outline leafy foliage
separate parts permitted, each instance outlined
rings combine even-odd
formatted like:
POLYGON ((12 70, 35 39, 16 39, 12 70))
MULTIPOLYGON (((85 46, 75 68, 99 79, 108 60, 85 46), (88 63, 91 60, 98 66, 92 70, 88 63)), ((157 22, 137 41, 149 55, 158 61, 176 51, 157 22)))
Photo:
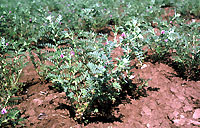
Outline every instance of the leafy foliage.
POLYGON ((117 96, 119 95, 122 88, 121 82, 124 81, 124 83, 128 81, 130 73, 129 70, 129 63, 130 65, 129 55, 123 55, 117 59, 117 63, 114 65, 113 59, 111 55, 112 51, 117 47, 118 47, 118 43, 109 41, 106 45, 103 45, 103 40, 93 41, 96 39, 96 35, 93 33, 85 33, 87 38, 88 39, 81 39, 73 38, 74 36, 73 34, 69 33, 66 38, 70 38, 73 41, 69 42, 72 47, 58 48, 53 52, 46 52, 43 57, 45 58, 43 62, 48 61, 52 63, 53 65, 43 67, 48 72, 46 78, 51 80, 56 86, 58 86, 64 90, 69 98, 73 107, 74 107, 76 114, 76 120, 80 120, 84 119, 84 116, 90 114, 97 112, 97 108, 92 107, 94 102, 98 101, 98 102, 102 103, 110 101, 115 101, 117 96), (127 76, 124 75, 123 72, 127 72, 127 76))
POLYGON ((19 83, 19 79, 22 73, 22 70, 25 65, 26 67, 26 63, 24 61, 25 57, 23 52, 20 51, 24 49, 19 49, 19 51, 10 51, 9 48, 14 46, 11 45, 10 42, 6 43, 6 41, 3 37, 1 40, 0 47, 1 47, 0 56, 0 80, 1 78, 0 85, 0 110, 2 110, 6 108, 10 108, 7 113, 4 114, 0 116, 0 126, 2 126, 9 125, 14 126, 19 123, 20 119, 19 114, 20 111, 15 108, 12 108, 12 106, 17 104, 16 98, 12 97, 17 91, 21 89, 22 85, 22 84, 19 83))

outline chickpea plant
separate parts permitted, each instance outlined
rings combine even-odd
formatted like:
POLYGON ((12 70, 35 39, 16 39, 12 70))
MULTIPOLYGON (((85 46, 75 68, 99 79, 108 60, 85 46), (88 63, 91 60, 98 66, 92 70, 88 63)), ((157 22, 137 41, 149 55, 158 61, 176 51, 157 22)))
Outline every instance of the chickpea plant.
POLYGON ((24 66, 26 66, 27 63, 24 62, 25 57, 26 58, 23 54, 20 49, 15 51, 10 51, 9 48, 12 47, 11 45, 18 42, 9 42, 3 38, 1 38, 0 47, 0 80, 1 78, 0 85, 0 111, 1 109, 0 118, 0 126, 3 127, 7 125, 11 125, 14 126, 18 124, 20 124, 18 123, 24 119, 20 118, 20 111, 16 108, 11 107, 19 102, 16 102, 21 99, 19 98, 13 97, 16 93, 16 92, 20 90, 23 85, 23 84, 19 82, 19 79, 22 74, 22 70, 24 66))
POLYGON ((59 48, 55 46, 50 46, 55 48, 55 52, 46 52, 43 57, 45 61, 49 61, 53 64, 45 67, 48 71, 46 78, 51 80, 54 85, 61 88, 65 92, 67 96, 70 100, 72 106, 76 114, 75 120, 84 121, 85 117, 91 114, 97 113, 98 109, 93 107, 93 103, 97 102, 106 104, 105 103, 109 101, 115 102, 116 99, 122 89, 122 83, 128 82, 131 74, 129 64, 130 66, 129 54, 125 54, 127 50, 124 47, 124 55, 117 58, 116 57, 117 63, 114 64, 111 54, 114 49, 120 45, 116 41, 112 42, 104 39, 106 38, 96 38, 96 34, 88 32, 83 33, 88 39, 79 39, 75 38, 73 33, 65 32, 65 38, 70 39, 70 47, 59 48), (128 75, 123 75, 125 71, 128 75), (106 43, 102 42, 106 40, 106 43))

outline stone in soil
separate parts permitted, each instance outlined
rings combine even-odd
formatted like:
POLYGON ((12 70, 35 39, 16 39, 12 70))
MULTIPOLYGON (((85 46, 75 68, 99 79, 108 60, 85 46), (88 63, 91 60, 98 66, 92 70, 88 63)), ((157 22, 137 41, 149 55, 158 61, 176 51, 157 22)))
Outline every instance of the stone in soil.
POLYGON ((200 117, 200 109, 196 109, 193 115, 194 120, 195 119, 199 119, 200 117))

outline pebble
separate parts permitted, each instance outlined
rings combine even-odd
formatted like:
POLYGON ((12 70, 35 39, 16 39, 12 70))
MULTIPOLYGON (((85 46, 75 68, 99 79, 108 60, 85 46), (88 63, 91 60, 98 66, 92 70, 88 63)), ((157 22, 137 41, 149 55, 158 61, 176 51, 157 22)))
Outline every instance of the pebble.
POLYGON ((182 119, 176 119, 172 121, 178 126, 183 125, 184 125, 186 121, 185 119, 181 118, 182 119))
POLYGON ((42 100, 38 99, 34 99, 33 102, 35 104, 38 106, 42 104, 44 102, 42 100))
POLYGON ((151 127, 150 126, 150 124, 148 122, 146 126, 147 126, 147 128, 151 127))
POLYGON ((200 126, 200 122, 192 120, 190 120, 188 124, 188 125, 191 124, 195 125, 200 126))
POLYGON ((175 111, 174 110, 173 115, 176 119, 177 118, 179 114, 179 112, 175 111))
POLYGON ((190 106, 184 106, 183 109, 184 112, 187 112, 192 111, 193 108, 190 106))
POLYGON ((200 109, 196 109, 193 115, 194 120, 195 119, 199 119, 200 117, 200 109))
POLYGON ((146 115, 151 115, 151 109, 146 106, 144 106, 142 110, 143 110, 146 115))
POLYGON ((176 93, 178 92, 176 88, 172 87, 170 89, 171 92, 176 93))
POLYGON ((184 115, 180 115, 180 118, 185 118, 185 116, 184 115))

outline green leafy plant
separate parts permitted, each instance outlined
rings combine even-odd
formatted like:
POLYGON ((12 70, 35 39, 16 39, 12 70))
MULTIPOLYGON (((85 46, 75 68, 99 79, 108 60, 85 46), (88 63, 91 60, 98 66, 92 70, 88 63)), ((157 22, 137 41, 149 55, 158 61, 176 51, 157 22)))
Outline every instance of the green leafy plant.
POLYGON ((129 57, 130 59, 129 53, 128 55, 124 49, 124 55, 116 59, 114 64, 111 54, 112 52, 119 44, 116 42, 107 41, 105 46, 102 38, 96 40, 96 35, 93 33, 85 33, 86 39, 81 39, 81 40, 74 38, 73 33, 65 32, 66 38, 71 39, 70 43, 70 47, 61 48, 53 47, 56 50, 53 52, 45 52, 44 60, 52 63, 53 65, 44 67, 48 69, 48 73, 46 77, 50 79, 55 85, 61 87, 65 91, 67 96, 70 100, 76 114, 75 120, 83 120, 87 116, 98 112, 98 109, 93 106, 95 102, 104 103, 104 104, 110 101, 115 102, 117 96, 119 95, 123 85, 120 84, 129 81, 130 72, 129 69, 130 62, 129 57), (125 71, 128 75, 123 75, 125 71))
POLYGON ((17 125, 21 120, 20 115, 20 111, 16 108, 12 108, 12 106, 17 104, 17 102, 18 98, 14 98, 13 96, 21 89, 22 85, 22 84, 19 83, 19 79, 22 73, 22 71, 23 67, 27 64, 24 62, 24 58, 25 58, 22 53, 21 50, 17 51, 13 51, 9 50, 9 47, 11 47, 11 43, 6 41, 4 38, 1 38, 0 47, 1 48, 0 53, 0 80, 1 78, 0 85, 0 108, 1 112, 0 119, 0 126, 10 125, 13 126, 17 125), (5 109, 8 108, 8 110, 5 109))
POLYGON ((0 118, 0 125, 1 127, 12 126, 12 127, 18 125, 24 125, 20 123, 22 122, 21 121, 25 120, 19 116, 21 116, 21 114, 17 107, 13 108, 12 106, 19 104, 18 103, 17 101, 21 99, 17 98, 10 97, 13 95, 10 91, 7 91, 3 89, 2 90, 1 92, 5 93, 6 92, 6 94, 6 96, 0 98, 3 99, 5 99, 6 100, 5 102, 3 101, 5 100, 1 101, 0 111, 1 109, 0 118))

